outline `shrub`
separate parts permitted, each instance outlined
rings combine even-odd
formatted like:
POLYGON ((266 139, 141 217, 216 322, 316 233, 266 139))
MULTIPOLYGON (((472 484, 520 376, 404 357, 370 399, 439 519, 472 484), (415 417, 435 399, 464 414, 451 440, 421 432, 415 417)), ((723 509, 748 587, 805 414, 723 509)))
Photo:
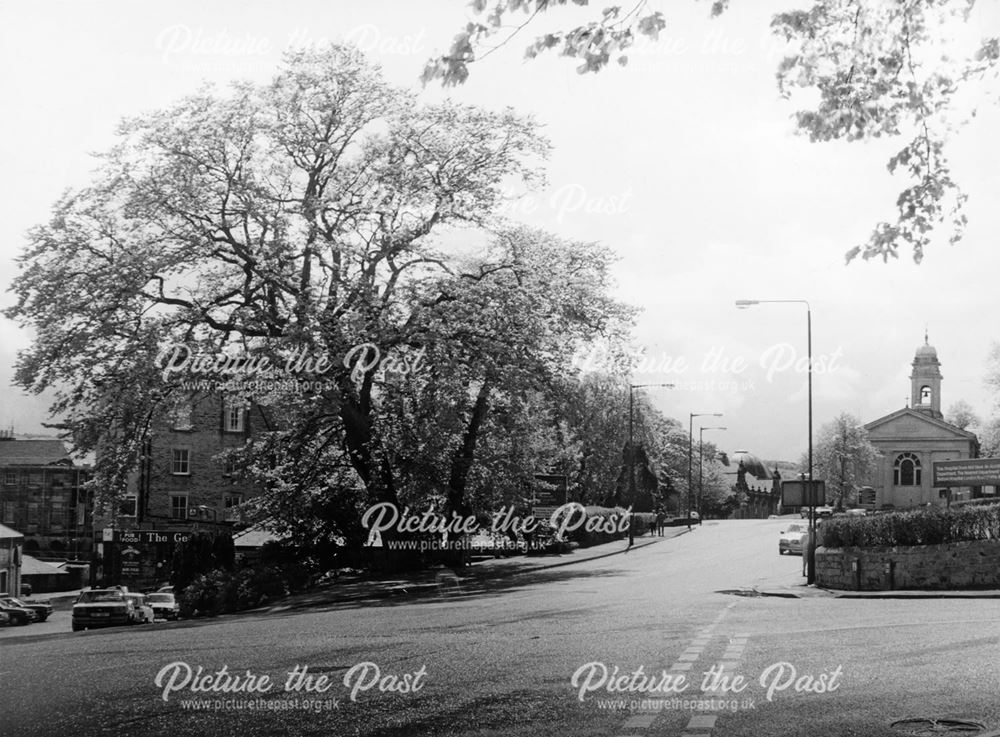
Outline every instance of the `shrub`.
POLYGON ((948 510, 933 508, 883 514, 860 518, 836 518, 824 522, 821 529, 822 544, 831 547, 916 546, 968 541, 1000 539, 1000 505, 990 505, 948 510))
POLYGON ((178 596, 178 602, 180 606, 180 616, 187 617, 215 616, 223 611, 233 611, 230 607, 231 593, 231 573, 222 569, 216 569, 197 576, 185 587, 181 591, 178 596))
MULTIPOLYGON (((567 533, 567 540, 578 543, 582 548, 606 543, 627 536, 627 531, 624 533, 604 531, 612 527, 617 528, 617 523, 625 512, 623 508, 614 508, 595 506, 586 506, 585 510, 587 521, 599 517, 601 530, 593 531, 587 531, 585 522, 567 533)), ((573 524, 578 520, 575 516, 573 524)))
POLYGON ((177 545, 173 555, 171 582, 177 591, 183 590, 198 580, 201 575, 220 569, 231 569, 234 561, 234 546, 231 535, 215 532, 195 531, 187 541, 177 545))

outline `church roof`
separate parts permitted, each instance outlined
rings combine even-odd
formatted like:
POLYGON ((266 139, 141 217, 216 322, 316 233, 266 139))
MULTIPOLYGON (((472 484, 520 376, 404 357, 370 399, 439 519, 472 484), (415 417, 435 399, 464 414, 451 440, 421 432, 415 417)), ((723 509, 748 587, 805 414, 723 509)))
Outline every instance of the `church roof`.
POLYGON ((914 417, 923 422, 943 430, 949 431, 957 436, 972 439, 977 439, 976 434, 962 429, 944 420, 910 408, 904 408, 867 423, 864 427, 869 432, 878 427, 889 423, 901 417, 906 416, 914 417))
POLYGON ((915 353, 915 360, 923 358, 937 360, 938 358, 937 352, 935 348, 929 344, 927 332, 925 330, 925 343, 921 346, 918 347, 915 353))

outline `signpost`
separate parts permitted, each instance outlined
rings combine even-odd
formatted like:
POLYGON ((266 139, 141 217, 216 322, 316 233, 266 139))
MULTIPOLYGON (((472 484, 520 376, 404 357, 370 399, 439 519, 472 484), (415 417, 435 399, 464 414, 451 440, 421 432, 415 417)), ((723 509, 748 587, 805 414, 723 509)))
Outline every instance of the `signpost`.
POLYGON ((556 506, 534 506, 532 509, 532 516, 537 519, 548 520, 558 507, 556 506))
POLYGON ((936 461, 932 462, 933 480, 933 486, 938 487, 995 486, 1000 486, 1000 458, 980 458, 978 459, 936 461))
POLYGON ((825 502, 825 480, 791 480, 781 482, 782 508, 797 506, 798 507, 810 507, 823 506, 825 502))
POLYGON ((548 519, 554 510, 567 503, 568 476, 561 474, 535 474, 534 477, 536 482, 533 499, 532 514, 536 519, 548 519), (545 486, 550 488, 539 488, 545 486))

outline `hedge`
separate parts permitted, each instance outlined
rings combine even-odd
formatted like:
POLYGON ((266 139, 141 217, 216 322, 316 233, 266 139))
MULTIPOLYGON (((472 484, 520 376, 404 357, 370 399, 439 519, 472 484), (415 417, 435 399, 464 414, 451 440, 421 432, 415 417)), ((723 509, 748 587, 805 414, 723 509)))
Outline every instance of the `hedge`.
POLYGON ((901 512, 895 512, 863 517, 836 518, 824 521, 821 528, 821 544, 828 547, 886 547, 931 545, 967 541, 1000 540, 1000 505, 990 505, 948 510, 932 508, 901 512))

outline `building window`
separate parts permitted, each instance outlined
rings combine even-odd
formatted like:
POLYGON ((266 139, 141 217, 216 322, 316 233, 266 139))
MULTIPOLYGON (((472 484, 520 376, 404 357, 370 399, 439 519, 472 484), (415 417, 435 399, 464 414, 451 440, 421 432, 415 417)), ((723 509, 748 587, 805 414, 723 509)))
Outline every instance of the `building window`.
POLYGON ((243 494, 225 494, 223 497, 223 519, 226 521, 239 521, 239 507, 243 502, 243 494))
POLYGON ((238 468, 236 459, 229 455, 224 458, 223 465, 223 476, 232 476, 238 474, 238 468))
POLYGON ((921 387, 920 392, 920 401, 921 405, 931 405, 931 400, 932 392, 931 387, 925 385, 921 387))
POLYGON ((172 429, 177 430, 190 430, 193 428, 192 415, 192 406, 190 402, 184 401, 179 401, 170 411, 169 419, 172 429))
POLYGON ((4 476, 4 484, 8 486, 12 486, 17 484, 17 471, 5 471, 4 476))
POLYGON ((119 507, 119 515, 125 517, 133 517, 137 516, 137 495, 133 494, 127 494, 121 501, 119 507))
POLYGON ((8 587, 8 572, 5 570, 0 570, 0 594, 9 594, 8 587))
POLYGON ((42 483, 42 472, 29 472, 27 481, 29 486, 40 486, 42 483))
POLYGON ((896 458, 894 466, 893 482, 895 486, 921 486, 921 466, 918 456, 912 453, 903 453, 896 458))
POLYGON ((171 495, 171 518, 178 519, 187 519, 188 515, 188 499, 186 495, 171 495))
POLYGON ((2 508, 2 522, 14 525, 16 522, 16 504, 12 501, 4 501, 2 508))
POLYGON ((175 475, 190 475, 190 451, 185 448, 172 448, 171 473, 175 475))
POLYGON ((231 404, 227 402, 225 406, 225 415, 224 428, 226 432, 244 432, 244 419, 245 411, 242 404, 231 404))

